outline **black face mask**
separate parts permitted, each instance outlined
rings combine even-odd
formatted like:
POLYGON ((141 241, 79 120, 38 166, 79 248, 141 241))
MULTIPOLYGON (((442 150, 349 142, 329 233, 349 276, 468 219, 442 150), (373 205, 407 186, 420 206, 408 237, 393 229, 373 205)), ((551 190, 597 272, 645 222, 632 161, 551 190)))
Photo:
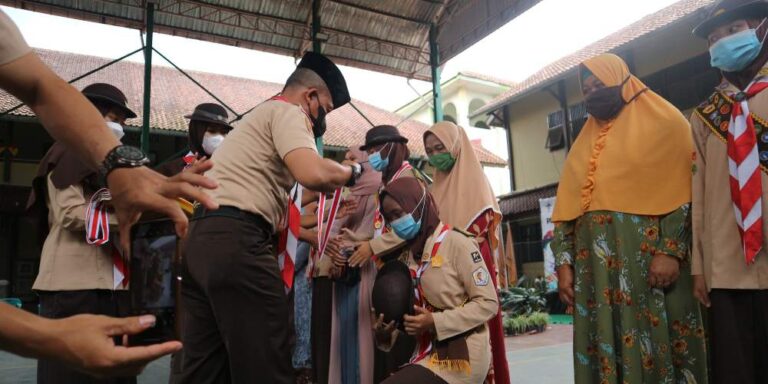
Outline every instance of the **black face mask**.
POLYGON ((622 91, 624 84, 629 80, 628 76, 620 85, 602 88, 595 91, 586 97, 585 106, 587 113, 600 120, 607 121, 616 117, 627 103, 623 100, 622 91))
POLYGON ((323 136, 326 130, 326 119, 325 121, 326 113, 325 108, 319 105, 319 98, 318 101, 318 115, 315 119, 311 114, 309 116, 312 124, 312 128, 315 139, 323 136))

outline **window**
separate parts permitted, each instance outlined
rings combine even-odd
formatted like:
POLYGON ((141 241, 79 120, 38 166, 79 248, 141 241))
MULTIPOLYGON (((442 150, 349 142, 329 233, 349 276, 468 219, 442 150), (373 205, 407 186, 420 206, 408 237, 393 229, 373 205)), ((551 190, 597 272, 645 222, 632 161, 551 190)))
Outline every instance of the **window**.
POLYGON ((575 141, 587 120, 588 116, 586 110, 584 102, 576 104, 569 107, 569 115, 571 127, 571 133, 570 138, 572 143, 575 141))
MULTIPOLYGON (((482 128, 489 128, 485 121, 489 117, 486 115, 481 115, 474 118, 470 121, 470 125, 475 127, 482 128)), ((474 112, 480 108, 485 105, 485 101, 478 99, 472 99, 469 105, 468 112, 468 116, 471 116, 474 112)))
POLYGON ((547 140, 544 146, 551 152, 561 149, 565 147, 564 132, 563 128, 564 124, 564 116, 562 111, 556 111, 548 115, 548 131, 547 140))
POLYGON ((454 104, 453 103, 449 103, 443 106, 443 118, 445 121, 449 121, 455 123, 457 123, 457 110, 454 104))

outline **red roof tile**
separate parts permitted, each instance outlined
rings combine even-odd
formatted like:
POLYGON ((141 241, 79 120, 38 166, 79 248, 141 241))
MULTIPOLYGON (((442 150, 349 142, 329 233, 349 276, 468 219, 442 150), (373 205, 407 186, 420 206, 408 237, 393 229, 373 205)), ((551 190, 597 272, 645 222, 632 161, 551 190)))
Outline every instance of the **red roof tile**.
POLYGON ((528 91, 558 77, 575 68, 582 62, 597 55, 615 50, 649 33, 659 29, 685 17, 715 2, 715 0, 682 0, 655 13, 651 14, 620 30, 548 65, 523 81, 497 97, 475 112, 472 117, 491 112, 516 99, 528 91))
POLYGON ((525 214, 539 211, 540 207, 539 200, 545 198, 556 196, 558 184, 554 183, 523 191, 515 192, 499 197, 499 205, 503 215, 513 217, 525 214))
MULTIPOLYGON (((153 66, 152 82, 150 125, 153 129, 186 132, 188 121, 182 117, 190 113, 198 103, 217 101, 175 69, 161 66, 153 66)), ((196 71, 186 71, 194 78, 238 113, 244 113, 256 105, 281 91, 282 84, 196 71)), ((143 63, 121 61, 74 83, 78 89, 95 82, 108 82, 120 88, 127 95, 129 107, 137 113, 138 117, 127 121, 129 125, 140 127, 142 119, 143 63)), ((324 137, 326 145, 340 149, 364 143, 364 135, 371 125, 348 104, 328 115, 328 128, 324 137)), ((425 156, 421 137, 429 126, 411 119, 403 121, 401 116, 355 99, 354 104, 375 124, 398 124, 402 134, 409 139, 409 147, 414 156, 425 156)), ((35 49, 42 60, 64 79, 72 79, 109 62, 106 58, 40 49, 35 49)), ((507 165, 504 160, 481 147, 475 147, 480 161, 488 165, 507 165)), ((0 111, 5 111, 19 103, 17 99, 0 90, 0 111)), ((35 116, 30 109, 24 107, 11 114, 25 116, 35 116)))

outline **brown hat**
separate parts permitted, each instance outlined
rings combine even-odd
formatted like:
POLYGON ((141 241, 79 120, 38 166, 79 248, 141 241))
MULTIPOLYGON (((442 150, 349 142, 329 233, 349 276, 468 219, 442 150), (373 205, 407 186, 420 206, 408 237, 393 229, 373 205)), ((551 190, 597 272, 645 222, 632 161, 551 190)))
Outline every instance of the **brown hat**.
POLYGON ((394 142, 408 143, 408 139, 401 135, 395 126, 387 125, 380 125, 369 129, 366 133, 365 144, 359 148, 364 151, 377 145, 385 143, 394 142))
POLYGON ((229 119, 228 114, 222 106, 214 103, 203 103, 196 106, 192 114, 184 116, 192 121, 199 121, 221 125, 231 130, 232 126, 228 122, 229 119))
POLYGON ((761 0, 722 0, 709 8, 706 19, 693 29, 693 34, 701 38, 707 39, 708 35, 716 28, 726 23, 740 19, 760 19, 768 17, 768 2, 761 0))
POLYGON ((106 102, 111 105, 120 109, 124 112, 127 118, 134 118, 138 116, 127 106, 127 98, 121 90, 112 85, 104 83, 96 83, 89 85, 82 90, 82 94, 88 98, 92 102, 106 102))

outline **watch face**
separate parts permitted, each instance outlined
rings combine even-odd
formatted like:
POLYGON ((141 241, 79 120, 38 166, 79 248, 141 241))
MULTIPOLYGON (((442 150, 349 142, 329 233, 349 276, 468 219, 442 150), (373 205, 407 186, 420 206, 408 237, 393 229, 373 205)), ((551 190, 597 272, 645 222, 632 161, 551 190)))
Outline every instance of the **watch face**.
POLYGON ((116 148, 115 152, 119 157, 129 161, 142 161, 145 157, 144 153, 138 148, 130 146, 121 146, 116 148))

